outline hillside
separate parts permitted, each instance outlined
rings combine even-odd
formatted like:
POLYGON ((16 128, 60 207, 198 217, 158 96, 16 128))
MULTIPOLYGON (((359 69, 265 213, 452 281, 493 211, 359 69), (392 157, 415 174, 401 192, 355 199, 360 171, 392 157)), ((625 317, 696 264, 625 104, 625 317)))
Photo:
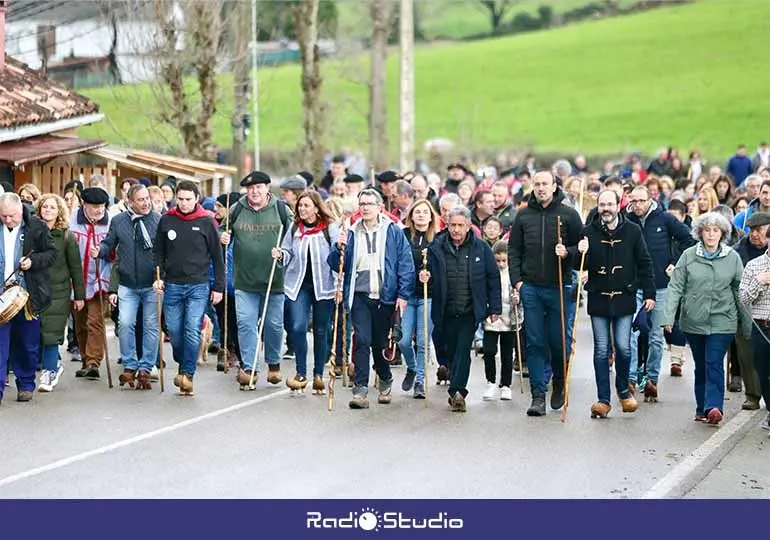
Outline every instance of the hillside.
MULTIPOLYGON (((731 153, 739 141, 753 146, 765 136, 770 114, 766 97, 770 74, 761 67, 761 52, 766 45, 764 20, 770 13, 770 3, 753 0, 704 0, 696 4, 518 36, 421 48, 416 55, 416 102, 418 143, 434 137, 448 137, 468 148, 534 147, 541 151, 611 153, 632 149, 651 151, 668 142, 684 149, 695 147, 718 160, 731 153)), ((172 131, 153 128, 149 115, 154 108, 151 89, 142 85, 84 91, 99 103, 110 120, 82 130, 84 136, 102 137, 118 144, 165 146, 177 144, 172 131)), ((329 112, 329 147, 367 149, 366 113, 368 100, 365 87, 354 80, 364 78, 368 70, 364 61, 329 61, 323 66, 329 112)), ((266 149, 295 149, 301 142, 302 114, 298 67, 288 66, 259 72, 261 146, 266 149)), ((224 94, 214 125, 216 145, 230 145, 231 79, 224 75, 221 80, 224 94)), ((392 149, 395 153, 398 129, 398 57, 394 52, 389 60, 388 87, 392 149)))

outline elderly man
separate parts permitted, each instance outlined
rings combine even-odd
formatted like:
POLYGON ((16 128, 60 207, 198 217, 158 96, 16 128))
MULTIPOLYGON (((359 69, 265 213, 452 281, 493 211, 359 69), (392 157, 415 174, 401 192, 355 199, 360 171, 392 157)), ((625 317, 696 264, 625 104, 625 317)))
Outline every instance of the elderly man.
POLYGON ((545 398, 548 381, 545 374, 549 358, 554 376, 550 404, 555 411, 564 405, 564 377, 566 369, 563 358, 569 358, 572 339, 573 322, 576 305, 571 293, 571 272, 577 252, 577 246, 583 225, 578 212, 564 204, 564 195, 551 171, 535 173, 533 180, 533 194, 526 206, 518 211, 513 224, 509 240, 509 263, 510 281, 519 292, 524 309, 527 345, 526 356, 529 369, 532 401, 526 415, 543 417, 546 413, 545 398), (562 335, 561 319, 565 321, 565 335, 562 335))
MULTIPOLYGON (((269 192, 270 176, 260 171, 253 171, 240 182, 247 190, 246 196, 242 198, 231 208, 229 222, 230 232, 222 232, 221 243, 226 246, 233 240, 233 284, 235 291, 238 337, 243 365, 236 378, 242 390, 252 390, 261 370, 258 354, 257 324, 267 303, 266 320, 262 322, 265 358, 269 371, 267 382, 276 385, 282 381, 280 367, 284 312, 284 291, 283 272, 277 268, 270 281, 272 250, 279 242, 279 237, 288 233, 293 223, 293 214, 284 202, 277 199, 269 192)), ((220 228, 224 231, 224 223, 220 228)))
POLYGON ((51 304, 51 292, 49 269, 55 262, 57 254, 53 239, 46 224, 32 214, 23 204, 19 196, 13 193, 2 193, 0 197, 0 218, 3 222, 2 229, 3 240, 0 244, 0 265, 4 270, 3 276, 5 286, 17 284, 30 295, 25 306, 7 323, 0 325, 0 404, 2 400, 7 377, 9 360, 15 376, 17 389, 17 401, 26 402, 31 401, 35 388, 35 375, 40 356, 40 314, 51 304), (9 347, 13 338, 13 348, 9 347))
POLYGON ((757 194, 754 198, 750 200, 748 208, 737 215, 733 222, 736 227, 743 230, 744 233, 748 234, 749 228, 747 221, 754 213, 759 212, 770 213, 770 180, 761 181, 759 176, 753 175, 746 180, 747 184, 751 183, 752 186, 758 185, 757 194))
POLYGON ((394 183, 393 193, 391 197, 392 203, 392 208, 391 213, 398 218, 400 222, 404 223, 409 209, 415 199, 413 189, 409 182, 405 180, 399 180, 394 183))
POLYGON ((471 213, 466 207, 454 207, 448 214, 448 234, 440 236, 429 247, 430 266, 433 270, 433 275, 426 271, 420 271, 420 281, 424 283, 432 278, 433 302, 430 316, 443 337, 446 350, 451 352, 451 379, 448 390, 450 408, 455 412, 466 412, 467 385, 471 364, 470 350, 476 330, 483 320, 489 319, 493 324, 502 313, 501 279, 492 250, 487 244, 471 232, 471 213))
POLYGON ((303 177, 298 174, 284 179, 280 184, 281 196, 284 202, 293 210, 295 209, 296 203, 300 194, 307 189, 307 182, 303 177))
MULTIPOLYGON (((763 427, 770 430, 770 251, 766 251, 763 255, 752 260, 745 266, 739 289, 739 296, 741 304, 749 311, 754 322, 751 339, 754 364, 759 380, 761 391, 765 406, 769 413, 763 427)), ((766 239, 770 244, 770 227, 766 232, 766 239)))
MULTIPOLYGON (((741 377, 744 383, 745 399, 741 409, 748 410, 759 410, 762 391, 756 370, 752 352, 751 335, 745 335, 739 330, 735 337, 734 346, 734 352, 740 367, 741 377)), ((759 212, 754 214, 747 220, 746 224, 749 228, 749 234, 742 238, 734 247, 735 251, 739 254, 745 267, 752 261, 764 255, 768 248, 768 242, 767 233, 770 227, 770 213, 759 212)))
POLYGON ((107 235, 110 223, 110 217, 107 211, 110 197, 102 187, 89 187, 81 193, 83 204, 72 216, 69 229, 77 241, 82 259, 83 272, 86 277, 86 293, 84 309, 75 313, 75 320, 77 339, 82 358, 82 368, 76 372, 76 377, 92 380, 98 380, 100 376, 99 368, 105 353, 104 337, 105 333, 104 320, 105 314, 102 310, 108 306, 108 300, 104 297, 109 291, 109 281, 114 254, 105 254, 105 258, 94 259, 91 253, 93 248, 100 245, 107 235))
POLYGON ((413 259, 409 242, 399 227, 383 214, 383 202, 380 194, 375 189, 367 188, 360 193, 358 199, 361 218, 355 221, 347 231, 342 230, 327 259, 330 268, 339 268, 342 248, 344 248, 344 291, 345 307, 349 310, 355 335, 353 351, 353 361, 355 369, 353 396, 349 404, 351 409, 365 409, 370 406, 367 397, 370 371, 370 353, 374 358, 374 364, 379 380, 378 404, 387 404, 391 403, 392 373, 383 353, 387 345, 387 337, 396 308, 402 314, 412 294, 415 284, 413 259))
POLYGON ((119 259, 118 268, 119 285, 116 294, 110 294, 110 303, 114 306, 120 305, 118 335, 124 370, 119 379, 121 386, 127 384, 132 387, 137 381, 137 390, 151 390, 150 374, 156 363, 159 342, 158 327, 157 297, 152 287, 155 278, 153 250, 161 215, 153 211, 148 189, 137 182, 131 185, 125 198, 128 202, 127 210, 115 216, 111 221, 107 235, 102 241, 100 247, 91 247, 91 256, 106 261, 116 253, 119 259), (136 347, 136 325, 141 316, 142 355, 138 358, 136 347))

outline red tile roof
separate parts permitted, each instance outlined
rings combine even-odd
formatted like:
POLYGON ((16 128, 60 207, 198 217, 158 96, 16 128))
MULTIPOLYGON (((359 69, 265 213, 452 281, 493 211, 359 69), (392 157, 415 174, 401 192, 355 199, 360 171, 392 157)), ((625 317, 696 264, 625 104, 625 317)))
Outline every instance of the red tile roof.
POLYGON ((0 128, 12 128, 50 122, 98 113, 99 105, 88 98, 68 89, 60 83, 47 79, 25 64, 6 55, 5 60, 5 68, 0 71, 0 128))

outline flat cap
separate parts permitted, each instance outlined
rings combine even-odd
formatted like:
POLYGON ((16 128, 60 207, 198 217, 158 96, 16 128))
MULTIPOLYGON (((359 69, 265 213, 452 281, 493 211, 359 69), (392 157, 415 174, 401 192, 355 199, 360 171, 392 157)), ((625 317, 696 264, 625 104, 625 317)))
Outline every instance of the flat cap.
POLYGON ((263 172, 259 171, 252 171, 251 173, 241 180, 240 185, 244 187, 257 184, 271 184, 271 179, 269 175, 263 172))
POLYGON ((297 190, 301 191, 307 189, 307 183, 305 179, 298 174, 285 178, 280 184, 280 189, 287 190, 297 190))
POLYGON ((343 181, 345 183, 364 183, 364 179, 360 175, 354 174, 350 174, 345 177, 343 181))
POLYGON ((764 212, 754 212, 746 221, 746 226, 750 228, 767 225, 770 225, 770 213, 764 212))
POLYGON ((81 192, 81 197, 84 203, 97 205, 100 204, 108 205, 110 201, 110 197, 108 193, 103 188, 97 187, 94 187, 85 189, 81 192))

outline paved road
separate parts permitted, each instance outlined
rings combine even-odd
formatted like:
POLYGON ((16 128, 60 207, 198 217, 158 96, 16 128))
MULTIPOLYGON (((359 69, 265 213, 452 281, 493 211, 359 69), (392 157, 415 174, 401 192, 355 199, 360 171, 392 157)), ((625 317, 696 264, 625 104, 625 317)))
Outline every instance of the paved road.
MULTIPOLYGON (((291 397, 284 386, 270 388, 263 381, 256 392, 239 392, 232 372, 227 376, 216 372, 213 355, 197 374, 195 398, 177 397, 168 377, 166 393, 133 391, 107 388, 106 381, 94 382, 73 379, 77 364, 68 361, 62 381, 53 394, 36 394, 32 403, 17 404, 11 387, 0 410, 3 435, 0 444, 0 498, 32 497, 327 498, 638 498, 718 430, 693 421, 691 362, 684 378, 673 379, 665 375, 660 384, 661 401, 655 405, 641 404, 637 414, 621 415, 617 402, 608 421, 590 420, 588 410, 595 398, 590 327, 584 313, 580 317, 577 354, 571 382, 571 405, 567 422, 561 424, 559 412, 550 412, 546 418, 528 418, 524 412, 530 398, 515 387, 513 402, 483 402, 480 397, 484 384, 483 363, 479 357, 472 366, 468 414, 452 414, 448 409, 445 391, 431 384, 427 405, 395 390, 391 406, 376 405, 376 397, 368 411, 351 411, 346 407, 350 392, 338 384, 335 411, 327 412, 325 396, 291 397)), ((742 400, 735 394, 726 406, 728 421, 742 400)), ((293 373, 292 361, 282 364, 284 375, 293 373)), ((400 386, 403 369, 396 368, 396 386, 400 386)), ((111 358, 117 358, 115 339, 111 358)))

